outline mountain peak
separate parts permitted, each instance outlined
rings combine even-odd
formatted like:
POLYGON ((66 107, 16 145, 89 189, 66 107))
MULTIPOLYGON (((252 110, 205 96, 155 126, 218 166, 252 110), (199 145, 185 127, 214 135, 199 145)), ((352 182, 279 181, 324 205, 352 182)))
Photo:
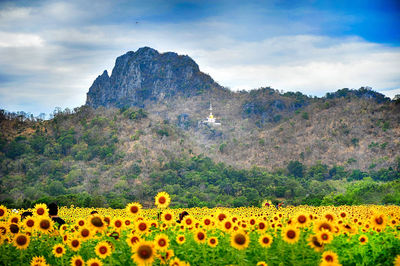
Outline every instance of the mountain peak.
POLYGON ((200 71, 198 66, 195 61, 188 56, 183 56, 173 52, 160 53, 155 49, 148 47, 141 47, 136 52, 130 51, 118 57, 110 77, 106 71, 94 81, 87 94, 87 100, 86 104, 93 107, 104 106, 114 106, 119 107, 129 105, 143 106, 146 100, 159 100, 176 95, 195 95, 214 88, 222 88, 210 77, 200 71))

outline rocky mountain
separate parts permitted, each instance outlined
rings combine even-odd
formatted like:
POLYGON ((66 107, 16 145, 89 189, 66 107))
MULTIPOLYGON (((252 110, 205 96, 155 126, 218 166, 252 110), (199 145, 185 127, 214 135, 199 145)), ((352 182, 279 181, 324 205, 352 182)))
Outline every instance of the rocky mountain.
POLYGON ((131 51, 117 58, 111 77, 105 70, 94 82, 87 94, 87 100, 86 104, 92 107, 104 106, 109 107, 113 106, 117 107, 137 105, 135 106, 142 106, 146 100, 160 100, 178 95, 191 96, 208 91, 213 88, 217 88, 222 89, 211 77, 201 72, 198 65, 189 57, 176 54, 172 52, 162 53, 148 47, 143 47, 134 52, 131 51))
POLYGON ((320 98, 308 96, 298 92, 281 92, 268 87, 245 91, 234 92, 224 88, 200 71, 198 66, 191 58, 173 53, 159 53, 153 49, 146 47, 117 58, 111 77, 106 71, 94 81, 88 92, 86 105, 74 109, 56 110, 51 120, 35 119, 19 113, 12 114, 0 110, 0 204, 28 205, 30 200, 56 200, 61 203, 83 206, 110 206, 123 208, 127 202, 137 200, 150 207, 156 191, 164 190, 172 195, 177 206, 235 206, 256 205, 265 198, 280 200, 284 198, 294 204, 325 204, 400 203, 400 100, 392 100, 366 86, 356 90, 344 88, 320 98), (203 122, 209 114, 210 101, 213 107, 213 115, 221 125, 215 126, 203 122))

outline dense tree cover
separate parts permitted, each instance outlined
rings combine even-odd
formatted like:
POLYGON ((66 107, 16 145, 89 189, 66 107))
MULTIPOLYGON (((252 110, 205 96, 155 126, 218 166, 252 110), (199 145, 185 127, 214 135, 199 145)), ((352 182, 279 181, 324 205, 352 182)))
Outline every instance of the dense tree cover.
MULTIPOLYGON (((329 205, 374 203, 379 204, 400 204, 400 157, 395 165, 387 169, 371 170, 367 172, 355 169, 347 170, 341 165, 328 166, 318 161, 311 165, 305 165, 299 161, 289 161, 286 167, 272 172, 261 168, 239 169, 222 163, 218 163, 203 155, 195 155, 191 152, 171 155, 166 160, 161 158, 158 164, 144 169, 140 161, 129 161, 118 148, 120 140, 118 119, 125 119, 124 123, 134 123, 147 119, 148 115, 144 109, 123 108, 110 115, 102 115, 98 112, 93 112, 85 107, 77 109, 72 117, 69 112, 57 112, 52 120, 35 122, 29 129, 33 131, 28 134, 10 134, 0 133, 0 203, 12 207, 28 207, 38 202, 56 201, 61 205, 66 205, 123 208, 127 202, 140 201, 146 206, 150 206, 154 195, 161 190, 167 191, 173 198, 174 207, 213 206, 259 206, 264 199, 269 199, 276 203, 283 201, 287 204, 329 205), (105 184, 103 177, 108 178, 105 184)), ((177 135, 175 128, 166 122, 156 123, 148 132, 158 138, 165 138, 177 135)), ((131 139, 137 142, 144 133, 141 129, 137 129, 131 139)), ((219 152, 224 153, 228 145, 224 143, 219 146, 219 152)), ((287 97, 300 97, 301 95, 287 95, 287 97)), ((12 126, 20 131, 17 123, 12 126)))

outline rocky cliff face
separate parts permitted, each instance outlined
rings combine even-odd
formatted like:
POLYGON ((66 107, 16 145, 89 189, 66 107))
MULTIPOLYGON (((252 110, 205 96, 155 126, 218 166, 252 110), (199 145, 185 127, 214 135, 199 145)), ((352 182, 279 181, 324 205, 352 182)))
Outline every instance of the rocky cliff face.
POLYGON ((86 104, 93 107, 105 106, 108 107, 112 106, 119 107, 129 105, 143 106, 146 100, 159 100, 179 94, 189 96, 202 93, 213 88, 222 88, 209 76, 201 72, 198 65, 189 57, 176 54, 172 52, 160 53, 153 49, 148 47, 144 47, 134 52, 131 51, 117 58, 114 68, 110 77, 106 71, 96 79, 87 94, 87 99, 86 104))

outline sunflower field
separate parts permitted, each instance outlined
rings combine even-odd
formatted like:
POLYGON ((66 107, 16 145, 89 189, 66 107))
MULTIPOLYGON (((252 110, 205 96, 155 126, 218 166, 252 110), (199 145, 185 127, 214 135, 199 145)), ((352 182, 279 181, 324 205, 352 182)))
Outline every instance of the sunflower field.
POLYGON ((67 222, 60 226, 50 218, 46 204, 37 204, 34 209, 13 211, 0 205, 0 265, 88 265, 92 266, 111 265, 400 265, 400 206, 389 206, 367 205, 362 206, 318 207, 304 206, 276 208, 265 202, 261 208, 253 207, 233 208, 207 208, 169 209, 170 195, 161 191, 155 198, 156 209, 143 209, 141 203, 133 202, 127 205, 125 209, 64 207, 60 208, 58 215, 67 222), (20 219, 23 211, 31 211, 33 215, 20 219))

